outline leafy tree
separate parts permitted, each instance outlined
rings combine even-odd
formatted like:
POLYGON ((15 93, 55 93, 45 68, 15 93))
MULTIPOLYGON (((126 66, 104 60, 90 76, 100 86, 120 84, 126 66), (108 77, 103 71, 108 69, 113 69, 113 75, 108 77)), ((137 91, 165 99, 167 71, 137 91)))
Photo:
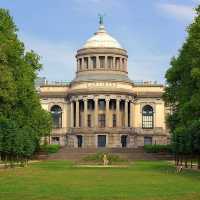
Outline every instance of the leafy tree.
POLYGON ((39 146, 41 137, 47 136, 51 130, 51 116, 41 108, 39 97, 34 84, 37 77, 37 73, 41 68, 42 66, 39 61, 40 57, 32 51, 30 52, 26 52, 23 43, 18 38, 17 33, 17 29, 8 10, 0 9, 0 153, 1 159, 12 163, 15 161, 19 161, 23 162, 31 157, 38 147, 39 146))
POLYGON ((174 145, 174 151, 179 158, 178 159, 184 155, 186 161, 189 154, 193 156, 196 155, 198 158, 199 169, 200 167, 200 55, 200 5, 196 10, 196 16, 194 22, 187 28, 188 36, 182 47, 179 52, 178 56, 173 58, 171 62, 171 66, 168 70, 166 74, 167 85, 164 97, 167 105, 171 107, 172 113, 168 118, 168 124, 172 134, 172 142, 174 145))

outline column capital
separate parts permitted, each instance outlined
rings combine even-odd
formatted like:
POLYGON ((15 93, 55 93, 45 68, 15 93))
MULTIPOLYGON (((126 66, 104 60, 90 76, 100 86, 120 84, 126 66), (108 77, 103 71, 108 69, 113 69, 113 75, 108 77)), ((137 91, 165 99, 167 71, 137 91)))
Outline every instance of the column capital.
POLYGON ((85 97, 83 99, 84 103, 86 101, 88 101, 88 99, 89 98, 85 97))
POLYGON ((107 95, 105 98, 105 101, 110 101, 111 97, 110 99, 110 95, 109 98, 107 95))
POLYGON ((99 99, 98 95, 97 97, 96 95, 94 98, 94 101, 98 101, 99 99))

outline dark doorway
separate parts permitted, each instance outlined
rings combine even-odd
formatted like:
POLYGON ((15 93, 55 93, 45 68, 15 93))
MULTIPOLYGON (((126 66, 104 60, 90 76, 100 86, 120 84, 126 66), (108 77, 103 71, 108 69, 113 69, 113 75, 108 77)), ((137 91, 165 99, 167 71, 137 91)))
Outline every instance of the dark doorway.
POLYGON ((127 147, 127 142, 128 136, 126 135, 122 135, 121 138, 121 143, 123 148, 127 147))
POLYGON ((98 135, 98 147, 106 147, 106 135, 98 135))
POLYGON ((83 143, 83 139, 82 135, 77 135, 78 145, 79 148, 81 148, 83 143))

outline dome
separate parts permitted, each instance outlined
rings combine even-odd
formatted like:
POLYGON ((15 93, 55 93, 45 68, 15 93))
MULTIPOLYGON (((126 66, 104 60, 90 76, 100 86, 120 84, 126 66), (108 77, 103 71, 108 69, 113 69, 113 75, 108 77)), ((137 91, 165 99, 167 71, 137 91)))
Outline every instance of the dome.
POLYGON ((87 41, 83 46, 83 48, 117 48, 122 49, 122 47, 116 39, 115 39, 107 33, 103 24, 100 24, 99 29, 92 37, 87 40, 87 41))

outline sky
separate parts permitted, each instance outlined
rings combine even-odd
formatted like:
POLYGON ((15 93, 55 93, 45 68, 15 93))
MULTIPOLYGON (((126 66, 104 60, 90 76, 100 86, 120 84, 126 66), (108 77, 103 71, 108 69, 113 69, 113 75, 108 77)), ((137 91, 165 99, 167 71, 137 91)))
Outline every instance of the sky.
POLYGON ((0 0, 0 7, 9 9, 12 16, 19 30, 18 34, 20 38, 25 44, 27 50, 32 49, 40 55, 43 68, 38 75, 46 77, 50 81, 70 81, 74 78, 76 70, 75 54, 92 35, 98 28, 98 13, 105 14, 104 23, 107 30, 113 37, 117 39, 120 43, 128 52, 129 57, 128 62, 129 78, 138 81, 156 81, 160 83, 166 82, 164 76, 166 71, 170 66, 170 61, 173 56, 176 56, 184 41, 187 36, 186 30, 188 26, 193 20, 195 16, 194 8, 200 4, 200 0, 0 0))

